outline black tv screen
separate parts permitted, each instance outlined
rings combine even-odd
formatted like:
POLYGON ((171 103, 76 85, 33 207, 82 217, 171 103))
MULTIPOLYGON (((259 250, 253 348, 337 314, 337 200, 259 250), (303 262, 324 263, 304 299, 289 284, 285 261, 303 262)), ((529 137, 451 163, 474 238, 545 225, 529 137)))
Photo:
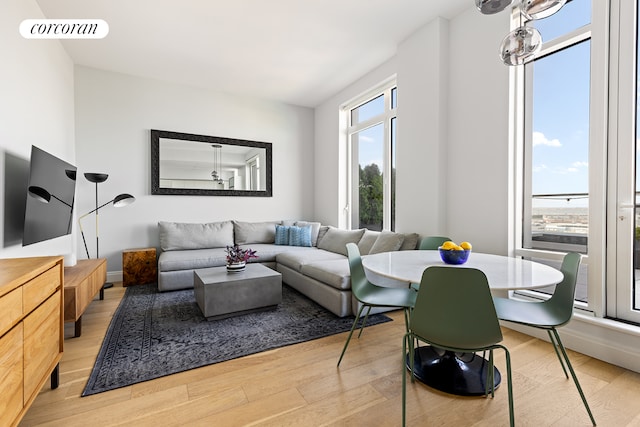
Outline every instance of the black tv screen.
POLYGON ((66 235, 71 233, 76 182, 76 167, 35 146, 32 146, 30 162, 29 180, 26 199, 25 218, 23 238, 23 246, 66 235))

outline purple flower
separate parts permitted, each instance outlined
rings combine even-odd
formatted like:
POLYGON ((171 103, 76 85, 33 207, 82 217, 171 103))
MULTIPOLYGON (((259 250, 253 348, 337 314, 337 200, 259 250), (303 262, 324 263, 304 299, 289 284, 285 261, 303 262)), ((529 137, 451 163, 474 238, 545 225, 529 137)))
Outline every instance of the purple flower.
POLYGON ((226 249, 227 256, 226 257, 228 263, 232 263, 245 262, 252 258, 258 258, 255 251, 251 249, 242 249, 237 245, 232 246, 227 246, 226 249))

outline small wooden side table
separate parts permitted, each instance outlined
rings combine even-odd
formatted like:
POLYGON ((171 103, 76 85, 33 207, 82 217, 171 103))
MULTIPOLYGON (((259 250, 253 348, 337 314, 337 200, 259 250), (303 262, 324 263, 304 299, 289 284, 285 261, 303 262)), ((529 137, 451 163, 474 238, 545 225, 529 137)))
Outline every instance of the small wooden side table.
POLYGON ((122 262, 123 268, 123 287, 142 284, 153 283, 157 281, 157 269, 156 248, 143 248, 141 249, 132 249, 123 251, 123 258, 122 262))

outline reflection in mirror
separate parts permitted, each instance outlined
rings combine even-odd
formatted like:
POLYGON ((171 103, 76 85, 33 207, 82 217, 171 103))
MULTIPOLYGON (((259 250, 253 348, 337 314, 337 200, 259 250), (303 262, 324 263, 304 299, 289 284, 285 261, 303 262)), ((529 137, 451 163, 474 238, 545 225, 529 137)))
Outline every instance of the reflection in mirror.
POLYGON ((270 197, 272 193, 272 145, 268 143, 155 130, 151 130, 152 172, 152 194, 220 195, 243 196, 261 196, 270 197))

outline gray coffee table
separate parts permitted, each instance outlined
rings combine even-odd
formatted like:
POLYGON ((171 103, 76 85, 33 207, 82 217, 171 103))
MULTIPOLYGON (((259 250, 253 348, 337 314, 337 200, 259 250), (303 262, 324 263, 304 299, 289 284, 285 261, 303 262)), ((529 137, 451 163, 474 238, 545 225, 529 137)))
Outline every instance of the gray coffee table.
POLYGON ((217 267, 202 269, 194 271, 194 287, 195 297, 199 307, 204 315, 209 320, 224 318, 251 312, 275 309, 282 301, 282 283, 281 274, 259 263, 247 264, 245 271, 239 272, 227 272, 226 267, 217 267))

